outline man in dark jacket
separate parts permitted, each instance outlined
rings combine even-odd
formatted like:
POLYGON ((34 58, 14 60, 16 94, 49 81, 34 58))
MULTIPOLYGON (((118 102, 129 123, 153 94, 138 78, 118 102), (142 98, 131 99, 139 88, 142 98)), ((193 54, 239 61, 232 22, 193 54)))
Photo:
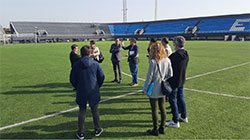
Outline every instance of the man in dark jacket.
POLYGON ((176 51, 172 54, 171 54, 169 58, 170 58, 173 70, 173 77, 172 77, 168 80, 170 84, 173 89, 173 91, 171 95, 169 97, 170 106, 172 111, 173 117, 171 121, 166 123, 166 126, 170 127, 174 127, 176 128, 180 127, 179 121, 186 122, 188 122, 186 110, 186 105, 184 96, 184 92, 183 90, 185 81, 186 73, 186 69, 188 64, 189 58, 188 54, 186 50, 184 50, 185 40, 185 38, 181 36, 176 36, 173 41, 175 48, 176 51), (179 113, 178 106, 180 109, 181 116, 179 116, 179 113), (177 106, 177 99, 179 103, 177 106))
POLYGON ((78 131, 76 135, 78 138, 83 139, 84 137, 84 125, 86 114, 86 112, 87 102, 91 108, 92 115, 94 123, 95 129, 95 135, 98 136, 103 132, 103 130, 100 125, 99 120, 98 104, 100 100, 100 94, 99 89, 102 85, 104 80, 104 75, 103 71, 101 67, 97 62, 90 58, 90 56, 92 52, 92 50, 90 46, 83 46, 81 49, 81 53, 82 57, 79 61, 75 63, 71 71, 70 77, 70 81, 72 85, 76 90, 77 93, 76 98, 76 102, 79 106, 78 127, 78 131))
POLYGON ((124 42, 122 42, 122 48, 125 50, 129 50, 128 53, 128 60, 131 73, 132 77, 132 83, 129 85, 134 86, 138 86, 138 79, 137 81, 138 74, 137 76, 138 71, 139 55, 139 49, 137 45, 136 46, 136 41, 133 37, 131 40, 130 38, 130 45, 126 47, 124 47, 124 42))
POLYGON ((113 69, 115 77, 115 79, 111 82, 116 82, 120 83, 122 82, 121 67, 120 63, 121 61, 121 49, 122 47, 120 43, 119 45, 119 38, 116 38, 115 41, 115 43, 111 45, 110 49, 110 53, 112 53, 111 58, 112 63, 113 65, 113 69), (119 78, 119 82, 117 79, 117 66, 118 68, 119 78))
POLYGON ((79 60, 80 60, 81 56, 77 54, 78 50, 78 45, 74 44, 71 46, 71 50, 72 50, 70 54, 70 57, 71 67, 73 67, 73 64, 79 60))

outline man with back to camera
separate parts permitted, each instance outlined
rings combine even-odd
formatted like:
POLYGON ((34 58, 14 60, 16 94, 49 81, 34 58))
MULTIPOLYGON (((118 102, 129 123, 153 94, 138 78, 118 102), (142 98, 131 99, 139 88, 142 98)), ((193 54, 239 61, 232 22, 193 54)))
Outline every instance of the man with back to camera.
POLYGON ((84 46, 81 48, 81 52, 82 58, 74 64, 70 74, 70 81, 72 85, 76 90, 77 95, 76 96, 76 102, 79 106, 78 123, 78 131, 75 135, 80 139, 84 139, 84 129, 86 114, 87 102, 91 108, 92 115, 93 119, 95 132, 95 136, 100 136, 103 131, 103 130, 100 125, 100 121, 98 109, 98 105, 100 100, 100 94, 99 89, 102 85, 105 77, 102 69, 98 62, 95 61, 91 58, 90 57, 92 53, 92 48, 89 46, 84 46))
POLYGON ((136 44, 136 39, 132 38, 131 40, 130 38, 130 45, 126 47, 124 47, 124 42, 122 42, 122 48, 125 50, 129 50, 128 53, 128 59, 130 70, 132 77, 132 83, 129 85, 134 86, 138 86, 138 71, 139 55, 139 49, 137 45, 136 44))
POLYGON ((112 82, 122 83, 121 67, 120 63, 121 61, 121 50, 122 46, 123 45, 119 44, 119 38, 115 38, 115 43, 111 45, 110 49, 110 53, 112 53, 111 58, 112 63, 113 67, 113 71, 114 71, 115 78, 112 82), (117 75, 117 68, 118 66, 119 80, 118 82, 117 75))
POLYGON ((170 94, 169 99, 171 110, 173 116, 172 120, 166 123, 166 126, 169 127, 179 128, 180 126, 179 121, 187 123, 188 122, 186 109, 186 105, 184 95, 184 89, 183 91, 185 81, 186 71, 187 66, 189 61, 189 56, 186 50, 184 50, 185 40, 186 39, 182 36, 178 36, 173 39, 174 46, 176 51, 169 56, 169 58, 171 61, 171 63, 173 71, 173 77, 169 78, 168 80, 173 90, 172 94, 170 94), (179 116, 179 114, 178 105, 179 105, 181 116, 179 116), (178 98, 179 103, 177 106, 177 99, 178 98))
POLYGON ((81 57, 81 56, 77 54, 78 50, 78 45, 74 44, 71 46, 71 50, 72 50, 70 54, 70 57, 71 67, 73 67, 73 64, 82 58, 81 57))

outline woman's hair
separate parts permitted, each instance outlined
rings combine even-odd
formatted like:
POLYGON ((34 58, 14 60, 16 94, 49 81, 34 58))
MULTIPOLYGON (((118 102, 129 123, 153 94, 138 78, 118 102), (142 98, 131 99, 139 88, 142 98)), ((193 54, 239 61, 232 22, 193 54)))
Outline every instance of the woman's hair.
POLYGON ((161 40, 161 42, 165 43, 163 44, 168 44, 169 43, 169 39, 166 37, 161 40))
POLYGON ((166 52, 164 48, 161 43, 153 43, 150 50, 150 57, 149 55, 150 59, 154 59, 158 61, 159 63, 163 58, 167 58, 166 52))

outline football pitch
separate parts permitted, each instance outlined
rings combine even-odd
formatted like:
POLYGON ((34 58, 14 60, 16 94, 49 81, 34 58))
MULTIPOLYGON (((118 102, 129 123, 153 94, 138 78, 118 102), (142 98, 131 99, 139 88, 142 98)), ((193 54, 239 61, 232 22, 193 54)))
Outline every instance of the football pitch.
MULTIPOLYGON (((101 89, 101 102, 99 106, 101 125, 104 130, 103 134, 99 137, 95 137, 93 127, 92 116, 89 108, 88 108, 85 126, 85 138, 88 139, 250 139, 250 42, 199 41, 187 41, 185 48, 189 52, 190 59, 187 70, 187 79, 184 92, 187 106, 187 115, 190 123, 180 123, 181 128, 165 128, 166 134, 157 137, 146 134, 146 131, 153 128, 149 98, 140 92, 147 74, 148 66, 147 50, 148 41, 138 41, 140 62, 138 68, 139 86, 135 87, 131 87, 128 85, 131 81, 130 73, 127 58, 123 56, 122 60, 123 84, 111 83, 114 78, 109 50, 113 41, 106 41, 104 42, 96 42, 96 47, 97 45, 106 59, 101 63, 105 76, 105 82, 101 89)), ((73 43, 31 44, 13 44, 4 46, 0 46, 0 139, 75 139, 75 133, 77 130, 77 118, 78 114, 77 105, 75 102, 75 95, 69 82, 69 75, 71 68, 69 59, 70 47, 73 43)), ((171 120, 172 116, 168 103, 166 103, 167 113, 167 121, 171 120)), ((80 46, 89 45, 89 42, 75 42, 80 46)), ((122 56, 127 55, 127 51, 122 50, 122 56)), ((124 44, 129 45, 129 41, 124 44)), ((173 46, 171 41, 170 45, 173 46)))

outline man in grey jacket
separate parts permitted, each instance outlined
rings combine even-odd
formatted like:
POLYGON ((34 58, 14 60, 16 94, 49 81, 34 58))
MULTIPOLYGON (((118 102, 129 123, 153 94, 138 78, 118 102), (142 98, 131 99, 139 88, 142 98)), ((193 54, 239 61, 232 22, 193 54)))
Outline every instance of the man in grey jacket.
POLYGON ((122 47, 120 43, 119 45, 119 38, 115 38, 115 43, 111 45, 110 49, 110 53, 112 53, 111 58, 112 63, 113 65, 113 69, 115 77, 115 78, 112 82, 122 83, 120 82, 122 82, 121 67, 120 63, 121 61, 121 49, 122 47), (117 68, 118 66, 119 80, 118 82, 117 75, 117 68))

